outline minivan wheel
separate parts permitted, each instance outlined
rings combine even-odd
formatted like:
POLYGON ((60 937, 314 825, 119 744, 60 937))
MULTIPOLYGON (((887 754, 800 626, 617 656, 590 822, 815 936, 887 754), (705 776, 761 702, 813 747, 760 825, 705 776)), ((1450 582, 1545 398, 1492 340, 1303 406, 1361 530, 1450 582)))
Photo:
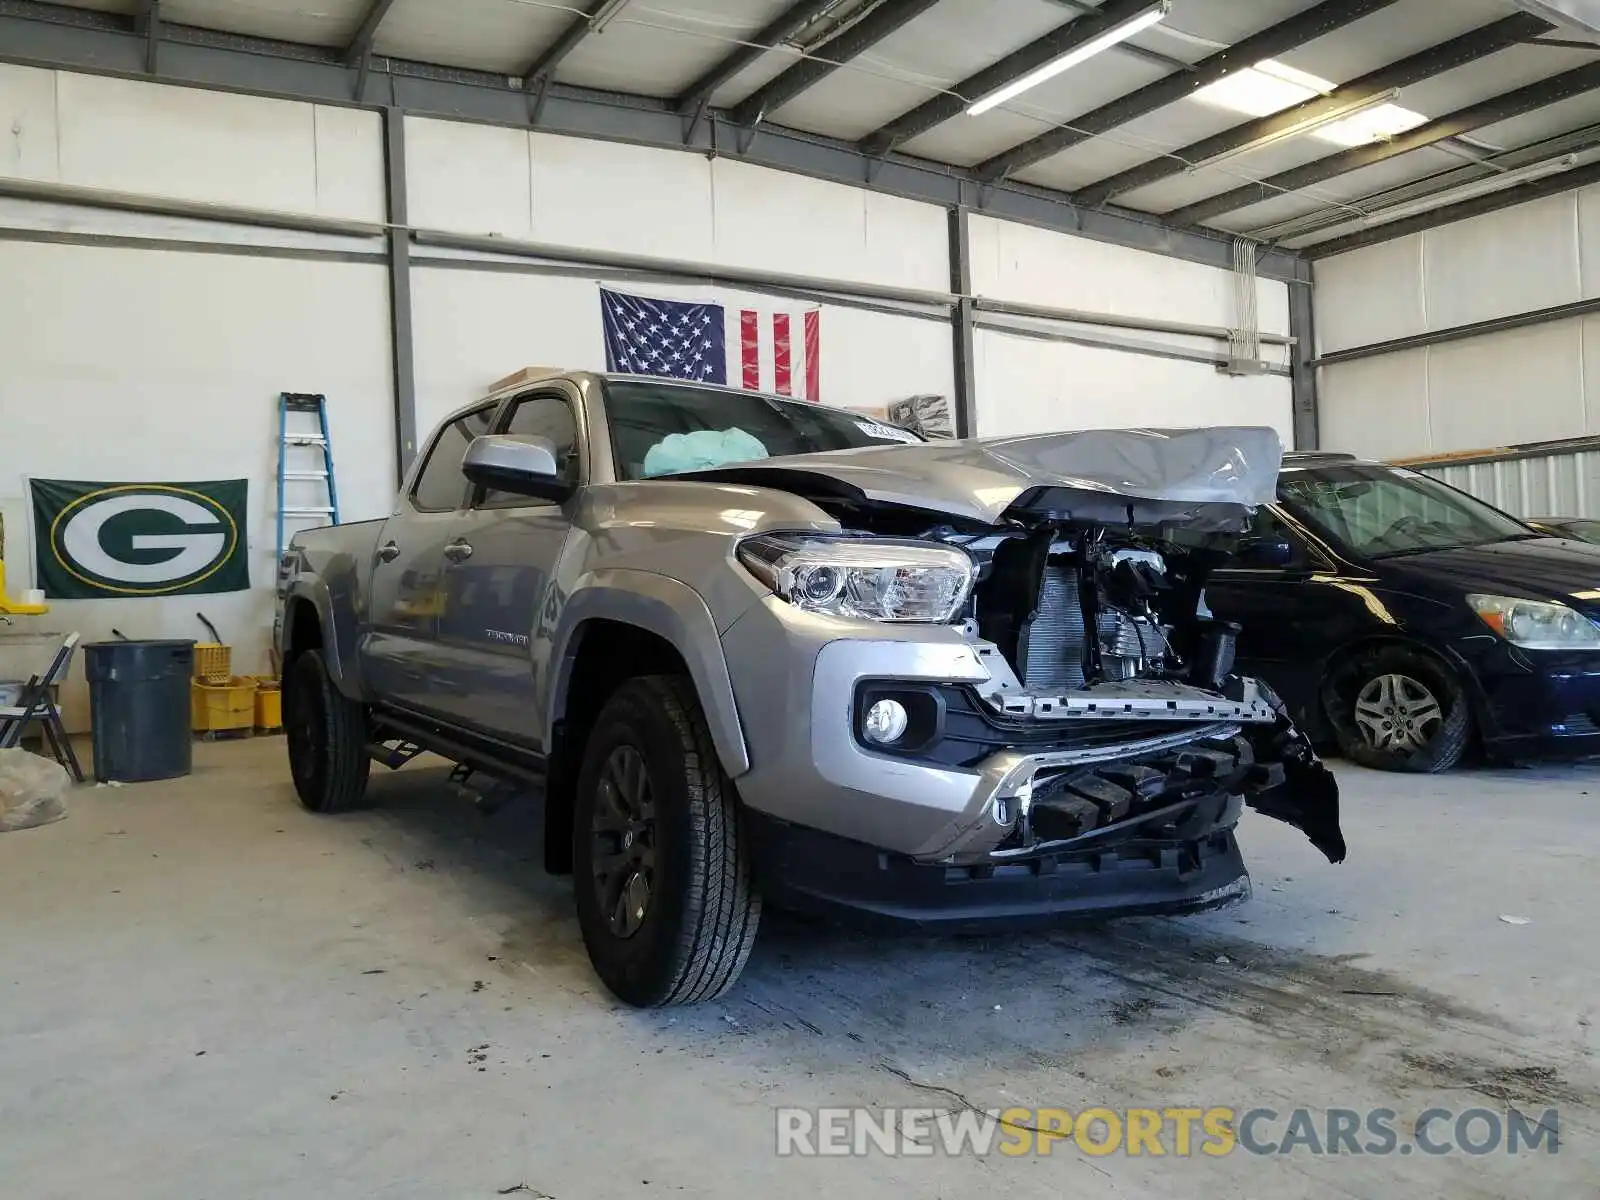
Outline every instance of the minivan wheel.
POLYGON ((284 691, 286 738, 292 778, 302 806, 315 813, 333 813, 350 807, 363 798, 372 762, 366 751, 366 715, 364 706, 345 697, 332 681, 320 650, 308 650, 297 656, 290 665, 284 691))
POLYGON ((1325 689, 1324 702, 1344 756, 1354 762, 1377 769, 1421 773, 1443 773, 1459 763, 1471 739, 1472 719, 1466 695, 1454 673, 1430 656, 1399 646, 1371 652, 1334 673, 1325 689))
POLYGON ((755 938, 761 904, 751 882, 749 848, 742 832, 734 786, 721 770, 708 727, 689 682, 676 676, 649 676, 626 681, 605 704, 588 739, 578 782, 573 823, 573 876, 579 924, 591 962, 603 983, 622 1001, 640 1008, 711 1000, 727 992, 743 970, 755 938))

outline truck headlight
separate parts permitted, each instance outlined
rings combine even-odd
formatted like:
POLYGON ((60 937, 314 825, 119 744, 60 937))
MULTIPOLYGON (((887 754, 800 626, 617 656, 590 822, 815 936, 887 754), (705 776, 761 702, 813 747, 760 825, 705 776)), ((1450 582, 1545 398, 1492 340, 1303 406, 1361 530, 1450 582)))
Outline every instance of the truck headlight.
POLYGON ((889 622, 948 623, 965 605, 978 572, 974 560, 961 549, 913 542, 804 535, 762 535, 740 542, 737 552, 740 563, 781 598, 801 609, 838 616, 889 622))
POLYGON ((1524 649, 1547 650, 1600 650, 1600 631, 1591 619, 1562 603, 1493 595, 1471 594, 1466 598, 1469 605, 1488 626, 1512 644, 1524 649))

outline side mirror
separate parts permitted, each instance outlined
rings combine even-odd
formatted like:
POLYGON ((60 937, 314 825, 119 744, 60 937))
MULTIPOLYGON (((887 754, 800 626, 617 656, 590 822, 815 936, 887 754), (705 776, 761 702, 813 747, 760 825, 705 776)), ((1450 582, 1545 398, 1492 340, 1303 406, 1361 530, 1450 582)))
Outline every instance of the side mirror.
POLYGON ((1262 538, 1247 538, 1240 545, 1237 557, 1238 565, 1257 568, 1287 568, 1295 562, 1295 547, 1287 539, 1266 537, 1262 538))
POLYGON ((475 485, 512 494, 559 500, 570 494, 575 486, 560 471, 554 444, 545 438, 529 436, 489 435, 475 438, 465 454, 462 465, 463 474, 475 485))

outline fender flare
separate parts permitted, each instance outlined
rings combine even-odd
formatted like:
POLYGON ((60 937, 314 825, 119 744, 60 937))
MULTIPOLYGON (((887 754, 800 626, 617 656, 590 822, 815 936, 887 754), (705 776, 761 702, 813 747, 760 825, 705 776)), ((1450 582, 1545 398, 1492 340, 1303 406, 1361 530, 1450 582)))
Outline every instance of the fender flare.
POLYGON ((339 621, 335 615, 340 609, 325 581, 316 577, 301 577, 291 581, 284 603, 282 628, 279 633, 279 650, 286 661, 289 656, 289 641, 293 626, 291 616, 297 604, 308 604, 314 611, 321 631, 323 655, 331 679, 340 692, 351 699, 363 699, 355 653, 353 597, 346 597, 347 622, 352 628, 341 630, 339 621))
POLYGON ((662 638, 675 648, 684 661, 709 726, 716 752, 727 775, 734 779, 750 770, 749 754, 718 629, 704 598, 687 584, 662 574, 634 569, 603 569, 584 574, 566 599, 552 643, 552 686, 545 730, 545 745, 553 745, 556 723, 565 712, 579 634, 586 621, 608 620, 636 627, 662 638))

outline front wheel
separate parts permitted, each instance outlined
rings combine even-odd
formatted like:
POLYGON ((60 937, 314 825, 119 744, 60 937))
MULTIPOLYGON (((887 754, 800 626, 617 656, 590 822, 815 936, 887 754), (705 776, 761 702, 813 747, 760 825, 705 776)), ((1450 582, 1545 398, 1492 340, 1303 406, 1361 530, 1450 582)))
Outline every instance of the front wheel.
POLYGON ((320 650, 307 650, 294 659, 288 671, 284 692, 286 737, 292 776, 298 797, 305 808, 316 813, 335 813, 356 804, 365 793, 372 761, 366 751, 366 718, 364 706, 345 697, 334 684, 320 650))
POLYGON ((742 971, 754 941, 762 905, 751 884, 749 853, 732 784, 721 770, 704 717, 689 682, 679 677, 655 676, 628 680, 607 701, 588 739, 578 782, 573 825, 573 874, 579 922, 588 954, 600 979, 620 1000, 641 1008, 715 999, 730 989, 742 971))
POLYGON ((1430 656, 1400 646, 1370 653, 1334 673, 1325 692, 1325 704, 1344 757, 1367 767, 1400 772, 1439 773, 1458 765, 1471 739, 1472 721, 1467 695, 1454 673, 1430 656))

